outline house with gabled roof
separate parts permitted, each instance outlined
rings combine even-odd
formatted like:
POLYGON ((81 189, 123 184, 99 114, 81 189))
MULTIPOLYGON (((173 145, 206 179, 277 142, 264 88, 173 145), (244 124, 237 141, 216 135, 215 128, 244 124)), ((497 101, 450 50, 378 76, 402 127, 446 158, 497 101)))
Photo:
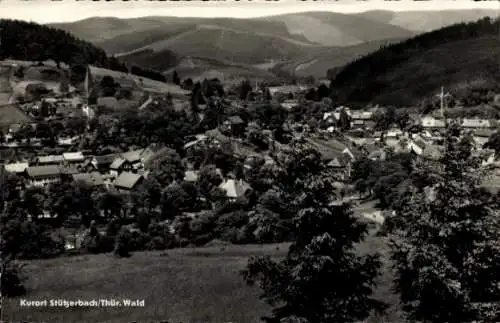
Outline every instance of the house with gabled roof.
POLYGON ((142 153, 146 150, 142 149, 135 150, 126 152, 118 154, 110 165, 109 167, 110 173, 114 177, 118 176, 121 172, 126 171, 137 170, 142 168, 142 153))
POLYGON ((286 100, 280 104, 282 108, 286 109, 287 110, 291 110, 296 107, 299 106, 299 101, 297 100, 286 100))
POLYGON ((81 163, 85 161, 85 157, 82 152, 68 152, 62 154, 63 157, 65 162, 71 164, 77 164, 81 163))
POLYGON ((445 128, 445 122, 444 120, 435 118, 431 116, 425 116, 421 118, 421 124, 424 129, 438 129, 445 128))
POLYGON ((492 126, 489 120, 485 119, 481 119, 477 118, 472 119, 464 118, 462 122, 461 126, 465 128, 491 128, 492 126))
POLYGON ((343 155, 335 157, 327 163, 327 167, 339 170, 343 170, 344 169, 348 166, 350 162, 350 158, 349 157, 345 155, 343 155))
POLYGON ((229 116, 224 123, 228 130, 232 132, 234 134, 240 134, 244 133, 245 127, 245 123, 241 117, 237 115, 235 116, 229 116))
POLYGON ((27 167, 25 171, 26 172, 26 176, 28 180, 27 186, 38 187, 43 187, 52 184, 59 183, 61 180, 61 168, 57 165, 45 165, 43 166, 37 166, 27 167))
POLYGON ((410 147, 411 151, 417 155, 422 155, 423 152, 426 146, 426 143, 422 140, 419 138, 420 139, 412 140, 410 142, 410 147))
POLYGON ((25 162, 17 162, 15 163, 10 163, 4 164, 4 170, 9 173, 18 174, 23 174, 28 167, 29 167, 29 163, 25 162))
POLYGON ((120 154, 121 157, 128 163, 133 167, 136 166, 141 163, 141 158, 142 154, 144 151, 144 149, 138 149, 136 150, 128 151, 120 154))
POLYGON ((364 120, 364 121, 372 119, 373 113, 369 111, 352 111, 351 114, 351 118, 354 120, 364 120))
POLYGON ((109 155, 93 156, 91 160, 91 164, 95 170, 96 170, 102 173, 109 171, 110 167, 117 156, 117 154, 107 154, 109 155))
POLYGON ((123 193, 127 193, 133 191, 140 184, 144 181, 144 177, 140 174, 138 174, 130 172, 121 172, 115 180, 113 184, 113 185, 119 192, 123 193))
POLYGON ((120 156, 117 156, 110 165, 109 167, 109 171, 111 176, 116 177, 125 169, 126 164, 126 160, 120 156))
POLYGON ((237 199, 237 198, 245 196, 245 194, 251 190, 251 186, 243 180, 228 179, 222 183, 218 186, 226 192, 226 197, 230 199, 237 199))
POLYGON ((360 119, 356 119, 351 121, 351 128, 358 129, 364 129, 365 127, 365 120, 360 119))

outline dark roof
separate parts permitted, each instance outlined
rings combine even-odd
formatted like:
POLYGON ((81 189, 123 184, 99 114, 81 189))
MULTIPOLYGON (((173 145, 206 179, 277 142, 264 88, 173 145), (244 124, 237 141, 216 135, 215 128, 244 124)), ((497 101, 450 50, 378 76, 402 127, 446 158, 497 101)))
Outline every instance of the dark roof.
POLYGON ((122 172, 117 178, 114 183, 114 187, 121 188, 130 189, 134 188, 143 177, 142 175, 129 172, 122 172))
POLYGON ((120 154, 122 158, 131 163, 133 163, 141 161, 141 155, 144 151, 144 149, 138 149, 140 150, 127 151, 129 152, 122 153, 120 154))
POLYGON ((356 159, 361 159, 364 155, 362 151, 359 148, 352 146, 348 147, 347 147, 354 157, 356 159))
POLYGON ((29 177, 35 178, 40 177, 46 177, 57 176, 61 174, 61 170, 59 166, 55 165, 47 165, 45 166, 37 166, 27 167, 26 171, 29 177))
POLYGON ((126 160, 121 157, 116 157, 113 161, 110 166, 110 169, 115 169, 115 170, 120 168, 126 161, 126 160))
POLYGON ((115 82, 119 84, 121 88, 137 88, 138 86, 135 80, 126 78, 114 78, 115 82))
POLYGON ((327 165, 327 166, 335 168, 342 168, 347 166, 349 162, 349 158, 348 157, 344 155, 345 156, 340 156, 336 157, 330 161, 327 165))
POLYGON ((97 106, 102 106, 113 109, 117 109, 119 107, 118 102, 118 100, 114 97, 101 97, 97 99, 97 106))
POLYGON ((61 174, 70 175, 76 174, 79 173, 79 172, 76 167, 72 166, 67 166, 69 167, 60 167, 60 170, 61 174))
POLYGON ((426 144, 423 140, 419 139, 418 139, 414 141, 414 145, 415 144, 423 150, 424 148, 425 150, 426 144))
POLYGON ((115 154, 108 154, 110 155, 94 156, 94 158, 95 160, 98 165, 110 165, 115 159, 117 155, 115 154))
POLYGON ((81 181, 86 183, 87 185, 96 186, 104 185, 104 181, 102 176, 100 173, 94 172, 92 173, 83 173, 73 174, 72 177, 74 181, 81 181))

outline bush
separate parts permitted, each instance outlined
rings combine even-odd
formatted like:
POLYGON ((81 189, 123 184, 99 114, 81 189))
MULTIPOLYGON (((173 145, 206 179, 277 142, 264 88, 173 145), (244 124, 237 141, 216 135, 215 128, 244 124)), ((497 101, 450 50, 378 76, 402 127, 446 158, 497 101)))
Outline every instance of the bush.
POLYGON ((5 269, 3 274, 1 277, 1 295, 5 295, 7 297, 16 297, 26 294, 26 289, 22 284, 22 280, 20 274, 21 266, 14 264, 9 264, 5 269))
POLYGON ((123 227, 120 230, 120 231, 116 237, 115 244, 114 254, 119 257, 129 257, 131 256, 130 252, 132 249, 132 239, 130 231, 127 228, 123 227))

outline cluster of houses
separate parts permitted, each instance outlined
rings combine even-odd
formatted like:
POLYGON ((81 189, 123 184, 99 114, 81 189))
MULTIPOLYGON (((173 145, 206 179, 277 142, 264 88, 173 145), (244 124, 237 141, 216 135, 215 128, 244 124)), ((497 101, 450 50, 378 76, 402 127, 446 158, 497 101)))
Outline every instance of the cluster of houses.
POLYGON ((373 119, 374 109, 372 110, 360 111, 362 110, 352 110, 347 107, 339 106, 334 111, 323 113, 323 121, 330 126, 328 126, 327 131, 331 132, 335 129, 335 125, 340 118, 343 110, 349 118, 350 122, 350 127, 353 129, 373 129, 375 126, 375 122, 373 119))
MULTIPOLYGON (((171 149, 158 145, 152 145, 144 149, 133 150, 126 152, 98 156, 86 155, 82 152, 68 152, 56 155, 39 156, 27 161, 3 164, 3 168, 6 173, 15 174, 25 179, 25 188, 36 187, 43 188, 53 184, 64 182, 81 182, 94 187, 99 187, 125 194, 136 190, 155 166, 156 162, 171 149)), ((232 178, 225 178, 219 169, 218 173, 223 181, 221 188, 225 190, 228 198, 233 199, 243 196, 250 188, 246 182, 232 178)), ((197 170, 190 169, 185 172, 184 181, 197 182, 199 175, 197 170)), ((209 138, 217 142, 213 134, 209 136, 203 135, 190 144, 193 145, 209 138)), ((185 146, 188 150, 190 145, 185 146)))
POLYGON ((46 187, 51 184, 56 184, 65 181, 82 181, 91 186, 101 186, 107 188, 113 188, 122 192, 128 192, 134 189, 148 174, 144 167, 144 163, 156 153, 150 148, 137 150, 124 153, 101 156, 87 156, 80 152, 69 152, 57 155, 40 156, 28 161, 4 164, 4 170, 8 173, 13 173, 26 179, 25 183, 26 187, 46 187))

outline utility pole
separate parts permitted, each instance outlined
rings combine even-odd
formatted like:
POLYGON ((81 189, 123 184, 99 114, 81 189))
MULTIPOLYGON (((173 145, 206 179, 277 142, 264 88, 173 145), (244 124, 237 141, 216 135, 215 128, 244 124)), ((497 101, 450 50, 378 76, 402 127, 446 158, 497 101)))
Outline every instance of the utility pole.
POLYGON ((447 92, 448 93, 444 93, 444 88, 443 86, 441 87, 441 91, 439 94, 435 95, 440 98, 440 106, 441 116, 444 120, 444 121, 446 125, 446 119, 444 114, 445 102, 444 104, 446 98, 451 97, 451 94, 447 92))

